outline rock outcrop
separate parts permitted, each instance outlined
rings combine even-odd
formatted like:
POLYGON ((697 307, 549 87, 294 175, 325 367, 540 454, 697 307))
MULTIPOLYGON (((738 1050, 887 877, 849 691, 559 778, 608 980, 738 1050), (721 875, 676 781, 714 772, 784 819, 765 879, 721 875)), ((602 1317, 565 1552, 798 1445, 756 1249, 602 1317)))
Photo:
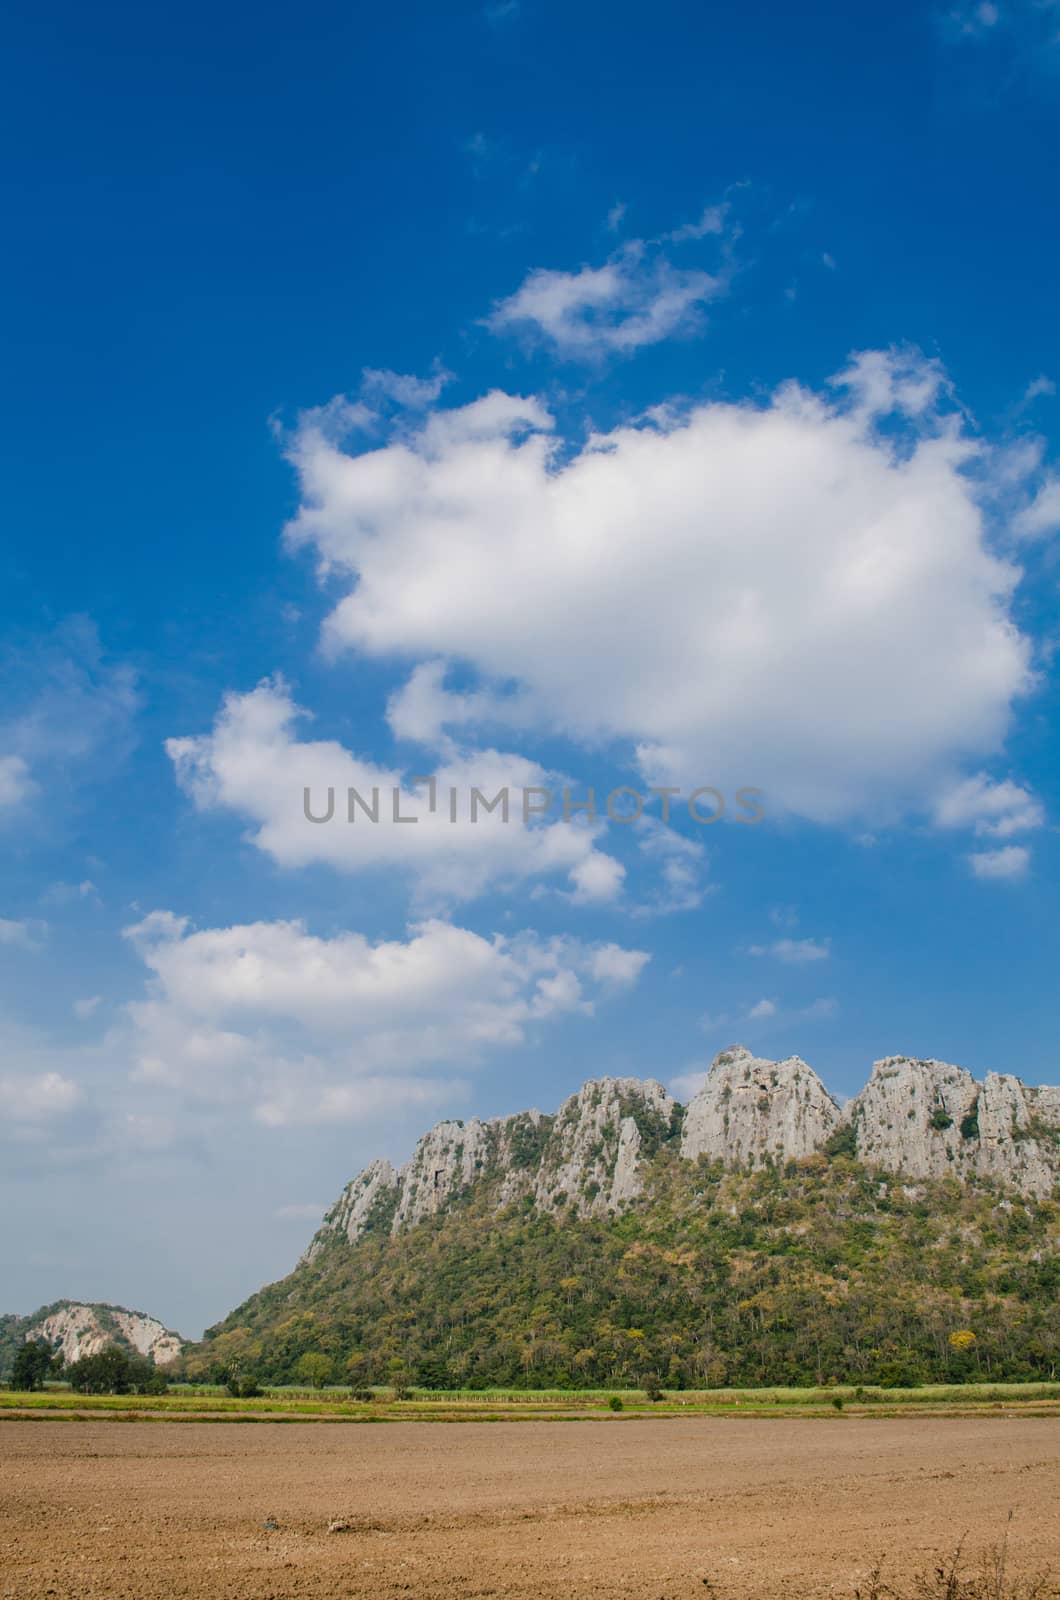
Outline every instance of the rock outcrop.
POLYGON ((680 1149, 687 1159, 705 1155, 732 1165, 761 1166, 764 1162, 801 1158, 822 1147, 841 1121, 842 1111, 815 1072, 797 1056, 776 1063, 756 1057, 740 1045, 716 1056, 702 1088, 687 1106, 680 1149))
POLYGON ((994 1179, 1041 1198, 1049 1194, 1060 1177, 1060 1089, 1027 1087, 1016 1076, 988 1073, 981 1084, 962 1068, 935 1060, 895 1056, 876 1062, 870 1080, 848 1108, 858 1159, 892 1170, 925 1177, 975 1175, 994 1179))
POLYGON ((966 1176, 995 1180, 1029 1196, 1048 1196, 1060 1180, 1060 1088, 1029 1087, 1013 1076, 988 1073, 981 1084, 961 1067, 896 1055, 875 1063, 868 1085, 843 1110, 809 1065, 796 1056, 774 1063, 736 1045, 716 1057, 699 1092, 684 1109, 655 1080, 601 1078, 589 1081, 551 1116, 532 1111, 496 1120, 443 1121, 421 1138, 411 1159, 397 1171, 386 1161, 375 1161, 347 1186, 317 1232, 304 1258, 310 1260, 338 1234, 353 1243, 367 1231, 398 1232, 441 1213, 472 1193, 497 1209, 527 1199, 540 1212, 601 1216, 620 1211, 643 1194, 646 1167, 661 1147, 677 1148, 684 1159, 706 1157, 732 1166, 757 1167, 844 1149, 869 1165, 915 1177, 966 1176))

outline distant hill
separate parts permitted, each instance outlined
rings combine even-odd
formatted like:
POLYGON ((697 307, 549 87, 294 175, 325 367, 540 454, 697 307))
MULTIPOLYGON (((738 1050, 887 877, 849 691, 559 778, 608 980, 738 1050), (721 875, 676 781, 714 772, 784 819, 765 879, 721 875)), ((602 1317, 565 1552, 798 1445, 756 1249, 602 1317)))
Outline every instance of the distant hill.
POLYGON ((687 1108, 654 1082, 605 1078, 588 1083, 553 1115, 529 1112, 493 1121, 444 1122, 425 1136, 403 1169, 375 1161, 346 1187, 291 1276, 260 1291, 185 1353, 186 1370, 196 1376, 234 1365, 271 1381, 290 1379, 304 1354, 323 1353, 336 1381, 408 1381, 433 1386, 610 1384, 656 1376, 668 1386, 1060 1377, 1060 1204, 1060 1091, 992 1073, 981 1083, 949 1064, 899 1056, 877 1063, 862 1094, 842 1109, 803 1061, 765 1062, 739 1047, 722 1053, 687 1108))
POLYGON ((170 1365, 179 1358, 187 1342, 150 1316, 113 1305, 62 1300, 41 1308, 30 1316, 0 1315, 0 1376, 7 1378, 17 1347, 28 1339, 42 1339, 71 1363, 81 1356, 95 1354, 111 1342, 130 1352, 150 1357, 158 1367, 170 1365))

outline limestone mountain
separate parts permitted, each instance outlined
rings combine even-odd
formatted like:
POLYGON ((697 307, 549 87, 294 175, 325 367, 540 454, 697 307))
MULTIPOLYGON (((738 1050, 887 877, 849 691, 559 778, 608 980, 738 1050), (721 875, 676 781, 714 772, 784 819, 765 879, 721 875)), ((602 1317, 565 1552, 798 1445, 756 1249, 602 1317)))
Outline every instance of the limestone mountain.
POLYGON ((957 1066, 901 1056, 880 1061, 861 1093, 843 1108, 799 1057, 772 1063, 736 1046, 718 1056, 690 1104, 681 1105, 655 1080, 600 1078, 587 1083, 552 1115, 531 1111, 492 1120, 444 1121, 423 1137, 404 1166, 376 1160, 346 1187, 290 1276, 259 1291, 185 1354, 190 1376, 218 1376, 235 1368, 275 1382, 295 1379, 302 1354, 323 1355, 335 1380, 358 1383, 413 1382, 436 1388, 499 1385, 585 1386, 634 1382, 653 1374, 672 1387, 850 1381, 873 1383, 1060 1377, 1060 1098, 1056 1089, 1027 1087, 1016 1077, 989 1073, 981 1084, 957 1066))
POLYGON ((170 1365, 180 1357, 188 1342, 149 1315, 108 1304, 61 1301, 42 1308, 28 1316, 0 1315, 0 1366, 6 1372, 18 1346, 28 1340, 43 1340, 68 1363, 97 1353, 109 1344, 115 1344, 128 1352, 148 1357, 159 1367, 170 1365))

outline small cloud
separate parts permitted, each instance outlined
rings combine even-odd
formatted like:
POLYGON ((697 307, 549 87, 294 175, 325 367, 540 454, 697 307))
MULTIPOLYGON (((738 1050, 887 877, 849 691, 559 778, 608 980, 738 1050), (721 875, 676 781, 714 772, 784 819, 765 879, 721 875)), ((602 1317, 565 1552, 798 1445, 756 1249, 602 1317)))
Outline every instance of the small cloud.
POLYGON ((594 850, 572 868, 569 875, 575 887, 568 897, 576 904, 598 904, 613 901, 620 894, 625 876, 625 867, 613 857, 594 850))
POLYGON ((102 996, 96 995, 75 1001, 73 1007, 74 1014, 80 1020, 86 1020, 93 1015, 102 1002, 102 996))
POLYGON ((29 768, 25 760, 17 755, 7 755, 0 758, 0 809, 15 806, 21 803, 36 787, 30 775, 29 768))
POLYGON ((59 881, 48 886, 41 896, 41 902, 47 904, 68 904, 80 900, 99 899, 98 890, 92 881, 87 879, 75 884, 59 881))
POLYGON ((520 0, 493 0, 493 3, 488 4, 483 7, 482 15, 491 26, 501 26, 516 20, 521 10, 520 0))
POLYGON ((707 206, 703 211, 697 221, 684 224, 664 235, 664 239, 670 242, 679 243, 702 239, 710 235, 721 235, 724 231, 728 207, 723 204, 707 206))
POLYGON ((670 1079, 670 1089, 676 1099, 683 1102, 689 1101, 703 1088, 708 1076, 709 1064, 692 1063, 682 1072, 670 1079))
POLYGON ((1045 820, 1043 808, 1031 791, 1011 780, 992 781, 986 773, 980 773, 953 785, 939 796, 935 805, 935 822, 942 827, 971 827, 976 835, 1004 838, 1041 827, 1045 820))
POLYGON ((1010 845, 995 850, 975 852, 966 857, 973 874, 978 878, 998 881, 1019 879, 1027 875, 1030 859, 1030 852, 1026 847, 1010 845))
MULTIPOLYGON (((495 333, 526 332, 545 340, 562 357, 595 361, 614 354, 628 355, 648 345, 699 331, 704 306, 729 292, 732 263, 723 249, 723 268, 717 272, 675 267, 664 252, 667 245, 724 233, 725 207, 708 207, 699 220, 655 239, 626 240, 601 266, 584 265, 573 271, 534 268, 513 294, 497 303, 483 324, 495 333)), ((617 206, 609 215, 608 226, 616 216, 617 206)))
POLYGON ((397 373, 386 369, 364 369, 362 376, 362 396, 375 397, 388 400, 405 409, 422 410, 434 404, 438 399, 444 387, 452 379, 452 374, 436 363, 435 370, 430 378, 420 378, 413 375, 397 373))
POLYGON ((814 1001, 808 1006, 795 1013, 796 1017, 802 1020, 825 1020, 833 1017, 839 1013, 839 1001, 834 997, 822 997, 814 1001))
POLYGON ((1042 374, 1030 382, 1023 396, 1020 408, 1021 410, 1033 404, 1038 398, 1055 396, 1056 392, 1056 383, 1046 375, 1042 374))
POLYGON ((1043 538, 1060 530, 1060 476, 1051 473, 1046 475, 1033 499, 1013 519, 1012 528, 1017 537, 1027 539, 1043 538))
POLYGON ((327 1209, 326 1205, 310 1202, 288 1204, 276 1208, 273 1213, 274 1219, 280 1221, 307 1222, 322 1220, 327 1209))
POLYGON ((47 933, 47 923, 37 920, 15 920, 0 918, 0 944, 34 951, 39 949, 47 933))
POLYGON ((607 214, 606 225, 609 231, 617 232, 627 212, 627 206, 625 202, 617 202, 607 214))
POLYGON ((772 956, 786 964, 799 965, 825 960, 830 957, 830 941, 821 942, 809 938, 803 939, 784 938, 776 941, 769 945, 757 945, 749 947, 748 953, 753 956, 772 956))
POLYGON ((667 914, 697 909, 714 886, 701 882, 706 865, 706 856, 702 845, 681 835, 677 831, 656 819, 642 818, 637 827, 637 841, 642 854, 658 867, 662 884, 651 900, 636 909, 636 915, 667 914))
POLYGON ((628 949, 612 944, 597 946, 592 954, 589 965, 592 976, 599 981, 625 986, 635 984, 643 969, 651 958, 647 952, 628 949))
POLYGON ((704 1013, 699 1020, 700 1027, 706 1032, 715 1032, 730 1025, 732 1019, 728 1013, 704 1013))
POLYGON ((791 905, 779 905, 771 908, 768 913, 769 920, 775 926, 786 930, 790 930, 797 926, 798 920, 797 908, 791 905))
POLYGON ((837 264, 832 255, 828 252, 824 252, 821 257, 822 264, 830 271, 837 271, 837 264))
POLYGON ((777 1003, 769 998, 762 998, 751 1007, 748 1013, 749 1020, 761 1020, 770 1018, 775 1016, 777 1012, 777 1003))

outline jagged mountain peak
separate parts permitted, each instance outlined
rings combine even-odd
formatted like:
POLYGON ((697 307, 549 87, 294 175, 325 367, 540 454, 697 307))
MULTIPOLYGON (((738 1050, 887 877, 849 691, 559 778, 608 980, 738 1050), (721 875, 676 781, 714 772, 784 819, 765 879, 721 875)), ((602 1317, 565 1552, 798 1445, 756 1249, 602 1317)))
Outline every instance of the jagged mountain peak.
POLYGON ((783 1160, 805 1156, 820 1148, 840 1123, 842 1111, 817 1074, 798 1056, 775 1062, 754 1056, 745 1046, 735 1045, 717 1054, 701 1088, 689 1104, 684 1121, 681 1150, 688 1159, 703 1155, 733 1164, 761 1165, 767 1160, 783 1160))
POLYGON ((1060 1089, 1025 1085, 1016 1075, 988 1072, 981 1083, 962 1067, 931 1058, 891 1056, 875 1062, 868 1082, 847 1108, 855 1132, 857 1153, 865 1161, 927 1178, 970 1173, 1007 1183, 1024 1193, 1044 1197, 1054 1190, 1060 1169, 1060 1089))

